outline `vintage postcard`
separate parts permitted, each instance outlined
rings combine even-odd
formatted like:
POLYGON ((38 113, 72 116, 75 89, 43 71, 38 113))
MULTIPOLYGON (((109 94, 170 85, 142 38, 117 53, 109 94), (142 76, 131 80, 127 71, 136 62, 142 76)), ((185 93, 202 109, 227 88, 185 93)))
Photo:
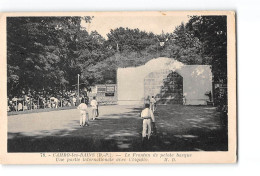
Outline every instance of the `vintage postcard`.
POLYGON ((1 102, 0 119, 0 163, 5 164, 163 164, 186 163, 235 163, 237 159, 236 72, 236 42, 235 11, 181 11, 175 12, 82 12, 0 13, 0 36, 1 74, 0 98, 1 102))

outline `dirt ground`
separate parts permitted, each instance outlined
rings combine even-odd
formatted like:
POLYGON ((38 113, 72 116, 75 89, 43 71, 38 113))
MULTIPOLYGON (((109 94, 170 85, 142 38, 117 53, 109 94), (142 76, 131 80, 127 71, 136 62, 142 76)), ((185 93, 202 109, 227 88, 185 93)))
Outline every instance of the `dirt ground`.
POLYGON ((8 116, 8 152, 93 152, 97 151, 101 152, 128 151, 226 151, 228 148, 227 128, 225 119, 214 107, 202 106, 162 105, 157 107, 155 114, 156 118, 157 135, 152 136, 151 141, 146 141, 144 146, 141 141, 142 121, 140 117, 141 107, 112 105, 114 106, 100 106, 100 115, 96 121, 90 121, 90 127, 79 127, 79 112, 75 109, 25 114, 24 113, 12 116, 8 116))

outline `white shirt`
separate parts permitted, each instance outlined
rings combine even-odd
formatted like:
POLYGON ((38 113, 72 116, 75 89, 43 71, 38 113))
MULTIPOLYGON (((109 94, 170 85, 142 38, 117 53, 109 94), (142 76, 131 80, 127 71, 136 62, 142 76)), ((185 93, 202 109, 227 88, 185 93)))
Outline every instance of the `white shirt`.
POLYGON ((153 123, 154 121, 155 123, 155 118, 153 113, 151 109, 147 108, 146 107, 143 111, 142 109, 141 116, 143 118, 147 118, 151 117, 153 123))
POLYGON ((91 105, 93 109, 97 109, 98 103, 95 99, 93 99, 90 104, 91 104, 91 105))
POLYGON ((87 108, 88 108, 86 104, 84 103, 82 103, 76 108, 79 109, 81 114, 83 114, 87 113, 87 108))
POLYGON ((59 100, 56 98, 54 100, 55 103, 58 103, 59 100))
POLYGON ((150 101, 150 103, 155 104, 156 102, 157 101, 153 98, 151 98, 150 101))
POLYGON ((22 110, 23 108, 21 107, 23 107, 21 103, 19 103, 18 106, 18 110, 22 110))

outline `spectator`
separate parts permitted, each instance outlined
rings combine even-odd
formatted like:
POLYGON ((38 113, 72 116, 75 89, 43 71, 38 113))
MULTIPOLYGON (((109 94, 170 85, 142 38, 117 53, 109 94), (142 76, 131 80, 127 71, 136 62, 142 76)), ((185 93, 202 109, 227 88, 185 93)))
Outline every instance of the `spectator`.
POLYGON ((76 99, 73 95, 72 102, 73 100, 73 105, 76 106, 76 99))
POLYGON ((183 101, 183 105, 186 105, 186 97, 184 95, 182 99, 183 101))
POLYGON ((18 105, 18 111, 22 111, 23 110, 23 106, 21 102, 19 102, 18 105))

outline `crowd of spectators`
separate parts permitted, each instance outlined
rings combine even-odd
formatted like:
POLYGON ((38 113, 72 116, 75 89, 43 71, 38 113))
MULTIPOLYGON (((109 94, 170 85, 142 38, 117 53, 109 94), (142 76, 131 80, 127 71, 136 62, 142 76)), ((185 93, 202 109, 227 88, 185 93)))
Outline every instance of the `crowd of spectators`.
POLYGON ((64 107, 77 106, 83 97, 85 101, 88 105, 89 98, 85 95, 81 93, 78 101, 77 99, 78 95, 75 91, 67 91, 62 93, 60 92, 55 94, 45 93, 30 92, 26 93, 24 92, 19 96, 11 96, 7 98, 7 104, 8 102, 7 110, 8 112, 15 111, 23 111, 36 109, 57 108, 64 107))

